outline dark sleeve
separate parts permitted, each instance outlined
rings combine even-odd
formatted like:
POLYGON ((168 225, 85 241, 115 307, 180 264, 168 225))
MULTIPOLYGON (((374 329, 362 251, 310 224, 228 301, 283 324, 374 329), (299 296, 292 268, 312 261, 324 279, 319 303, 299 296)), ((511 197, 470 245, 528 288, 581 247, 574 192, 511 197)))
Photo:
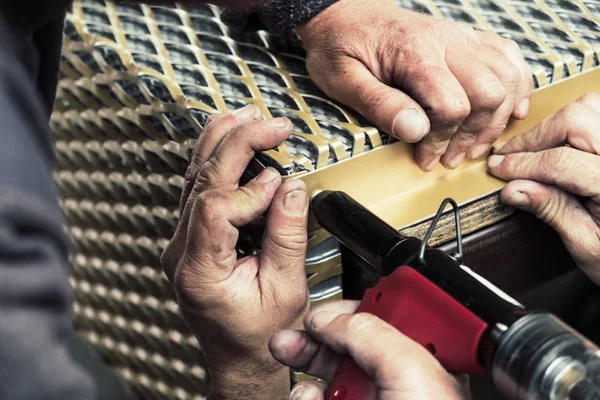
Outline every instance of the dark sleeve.
POLYGON ((257 30, 264 29, 275 32, 281 33, 285 33, 290 31, 297 26, 305 24, 319 14, 338 0, 271 0, 261 6, 245 12, 235 12, 225 9, 221 17, 223 22, 235 29, 248 30, 257 30))
POLYGON ((35 88, 26 54, 20 46, 24 44, 12 35, 0 13, 0 399, 23 400, 89 400, 93 398, 93 382, 72 362, 67 349, 67 342, 72 334, 71 303, 68 281, 68 252, 62 216, 52 178, 53 158, 52 141, 45 117, 44 104, 35 88))

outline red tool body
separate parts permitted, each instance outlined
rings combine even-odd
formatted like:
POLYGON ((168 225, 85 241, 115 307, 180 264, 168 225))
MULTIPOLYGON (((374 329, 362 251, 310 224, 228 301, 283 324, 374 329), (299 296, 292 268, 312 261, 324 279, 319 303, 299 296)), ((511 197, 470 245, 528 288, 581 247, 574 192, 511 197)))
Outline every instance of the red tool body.
MULTIPOLYGON (((455 300, 409 266, 398 267, 390 276, 381 279, 375 287, 367 290, 357 312, 366 312, 377 316, 398 329, 404 334, 422 345, 433 354, 448 371, 455 373, 483 373, 484 369, 479 360, 478 353, 479 343, 488 325, 455 300)), ((350 358, 345 358, 329 385, 326 399, 335 400, 358 399, 376 399, 376 386, 350 358)))
MULTIPOLYGON (((509 398, 519 400, 600 400, 600 351, 596 346, 549 313, 527 310, 523 306, 462 264, 462 250, 458 206, 450 198, 444 201, 423 241, 402 235, 344 193, 324 191, 312 197, 312 210, 319 224, 366 262, 376 276, 365 290, 358 311, 376 315, 425 348, 451 373, 484 373, 490 375, 497 389, 509 398), (427 248, 426 244, 447 203, 451 203, 456 212, 458 255, 452 256, 436 249, 427 248)), ((346 357, 341 362, 326 392, 325 400, 376 400, 378 395, 376 383, 360 369, 352 359, 346 357)))

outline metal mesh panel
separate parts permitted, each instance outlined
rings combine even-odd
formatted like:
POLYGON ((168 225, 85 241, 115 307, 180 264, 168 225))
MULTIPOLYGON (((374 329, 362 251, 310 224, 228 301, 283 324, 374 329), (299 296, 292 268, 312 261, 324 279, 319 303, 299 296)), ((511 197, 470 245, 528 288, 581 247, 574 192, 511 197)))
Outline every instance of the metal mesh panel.
MULTIPOLYGON (((58 164, 56 177, 75 250, 71 282, 75 295, 75 321, 80 334, 100 348, 120 376, 131 383, 141 397, 156 399, 198 399, 206 392, 205 375, 196 339, 179 316, 172 292, 159 267, 159 256, 173 232, 178 216, 177 206, 184 174, 193 146, 208 116, 256 103, 267 117, 289 116, 296 132, 283 145, 256 156, 257 164, 274 166, 283 174, 293 178, 310 171, 326 171, 328 166, 385 145, 388 139, 357 114, 326 98, 307 76, 302 46, 295 38, 269 34, 234 32, 220 22, 218 9, 211 6, 177 6, 173 8, 114 3, 101 0, 75 1, 66 23, 59 89, 50 125, 55 133, 58 164)), ((538 88, 599 65, 600 31, 600 1, 529 1, 451 0, 439 1, 397 0, 398 5, 436 16, 474 25, 479 29, 495 31, 518 42, 533 70, 538 88)), ((339 245, 320 230, 310 238, 307 268, 312 301, 318 302, 341 296, 339 245)))
POLYGON ((473 25, 476 29, 495 32, 518 43, 533 71, 536 86, 543 86, 599 65, 598 52, 600 45, 600 3, 596 0, 544 0, 526 1, 504 0, 446 0, 442 1, 396 0, 399 5, 413 10, 454 21, 473 25))

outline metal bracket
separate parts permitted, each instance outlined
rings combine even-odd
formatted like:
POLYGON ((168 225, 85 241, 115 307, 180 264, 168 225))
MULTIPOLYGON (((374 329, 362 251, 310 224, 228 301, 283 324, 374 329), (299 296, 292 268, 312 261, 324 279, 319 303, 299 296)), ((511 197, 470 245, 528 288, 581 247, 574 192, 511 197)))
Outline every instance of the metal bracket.
POLYGON ((459 208, 456 202, 451 198, 445 198, 441 204, 423 240, 419 250, 419 255, 418 259, 421 264, 426 264, 425 257, 425 252, 427 245, 427 243, 431 237, 435 229, 437 224, 441 218, 447 205, 451 204, 454 210, 456 231, 456 236, 458 251, 456 255, 451 255, 458 263, 462 263, 463 259, 463 251, 462 234, 459 208))

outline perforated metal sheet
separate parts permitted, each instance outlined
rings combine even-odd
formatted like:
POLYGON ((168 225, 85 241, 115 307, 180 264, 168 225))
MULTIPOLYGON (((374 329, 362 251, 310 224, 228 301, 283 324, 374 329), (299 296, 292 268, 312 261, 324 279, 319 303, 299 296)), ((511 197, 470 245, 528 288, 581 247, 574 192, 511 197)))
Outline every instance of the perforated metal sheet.
MULTIPOLYGON (((205 377, 196 340, 178 314, 171 292, 157 261, 178 219, 177 204, 189 155, 207 117, 252 103, 258 105, 266 116, 287 116, 293 121, 296 133, 283 145, 256 157, 260 163, 277 167, 283 174, 293 177, 309 171, 326 171, 330 165, 385 145, 387 138, 361 117, 325 97, 306 75, 303 50, 296 38, 268 34, 232 32, 219 21, 217 8, 210 6, 151 7, 98 0, 75 1, 65 26, 65 42, 58 95, 51 125, 56 134, 58 165, 56 176, 75 249, 71 282, 75 295, 75 320, 80 333, 101 349, 117 372, 144 398, 169 399, 201 398, 205 390, 205 377)), ((436 1, 398 0, 400 6, 495 31, 518 42, 533 69, 536 84, 540 87, 597 66, 600 43, 600 1, 478 1, 458 0, 436 1)), ((313 235, 306 267, 313 301, 323 301, 340 296, 341 261, 337 244, 320 231, 313 235)))

